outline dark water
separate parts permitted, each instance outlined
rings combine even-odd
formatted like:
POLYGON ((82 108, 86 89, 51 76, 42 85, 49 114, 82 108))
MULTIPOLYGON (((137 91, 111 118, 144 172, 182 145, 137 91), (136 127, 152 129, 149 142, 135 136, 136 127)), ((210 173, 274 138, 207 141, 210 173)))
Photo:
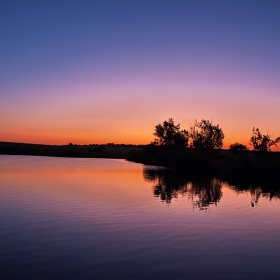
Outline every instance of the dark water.
POLYGON ((17 156, 0 156, 0 279, 280 279, 280 204, 278 188, 270 185, 240 185, 215 179, 189 179, 138 164, 127 162, 123 160, 97 159, 75 159, 17 156))

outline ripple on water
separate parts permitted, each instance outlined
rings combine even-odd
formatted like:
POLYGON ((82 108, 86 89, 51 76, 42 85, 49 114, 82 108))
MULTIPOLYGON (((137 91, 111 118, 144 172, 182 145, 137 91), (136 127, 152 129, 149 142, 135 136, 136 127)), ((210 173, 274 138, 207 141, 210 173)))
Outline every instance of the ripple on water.
POLYGON ((238 193, 226 183, 221 186, 222 195, 217 203, 209 203, 204 212, 193 206, 195 200, 207 197, 207 189, 199 188, 191 195, 186 187, 186 192, 171 190, 176 197, 169 203, 154 194, 154 186, 158 181, 144 180, 143 165, 127 162, 123 160, 97 159, 76 159, 15 156, 0 156, 0 279, 14 278, 19 279, 83 279, 87 278, 102 279, 201 279, 206 277, 210 279, 277 279, 280 272, 280 246, 279 201, 260 198, 256 207, 251 207, 251 195, 246 191, 238 193))

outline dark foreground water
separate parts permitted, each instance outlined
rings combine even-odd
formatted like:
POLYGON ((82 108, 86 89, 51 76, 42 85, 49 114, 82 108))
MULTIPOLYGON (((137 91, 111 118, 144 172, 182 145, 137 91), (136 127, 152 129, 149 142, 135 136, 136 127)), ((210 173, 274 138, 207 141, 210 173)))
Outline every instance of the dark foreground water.
POLYGON ((208 180, 199 178, 190 180, 123 160, 97 159, 75 159, 20 156, 0 156, 0 279, 202 279, 280 279, 280 203, 277 188, 270 192, 270 186, 246 185, 240 186, 215 179, 208 180))

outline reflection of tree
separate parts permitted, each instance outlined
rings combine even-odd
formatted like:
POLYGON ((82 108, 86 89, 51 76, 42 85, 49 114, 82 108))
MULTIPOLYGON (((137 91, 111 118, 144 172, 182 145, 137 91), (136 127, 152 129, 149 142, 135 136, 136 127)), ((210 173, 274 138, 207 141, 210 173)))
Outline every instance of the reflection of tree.
POLYGON ((144 169, 143 174, 144 178, 148 181, 155 183, 154 187, 153 185, 154 191, 154 196, 159 197, 162 201, 166 201, 167 203, 171 203, 172 198, 177 198, 179 193, 180 194, 184 195, 187 191, 188 181, 185 176, 181 176, 175 172, 169 169, 144 169))
POLYGON ((280 198, 280 185, 278 180, 278 182, 270 181, 263 181, 258 183, 250 184, 246 184, 238 182, 235 182, 233 187, 232 188, 238 193, 249 192, 251 195, 251 206, 253 207, 258 204, 260 198, 264 198, 270 200, 268 201, 275 200, 279 200, 280 198))
POLYGON ((257 204, 260 197, 262 193, 262 189, 260 187, 254 188, 250 187, 249 190, 249 191, 251 195, 251 205, 253 208, 255 204, 257 204))
POLYGON ((197 181, 190 181, 190 179, 183 174, 177 172, 173 170, 167 169, 144 169, 144 177, 145 179, 154 183, 154 196, 159 198, 167 203, 171 203, 172 198, 178 198, 178 194, 184 195, 188 195, 189 199, 191 199, 194 208, 198 208, 200 210, 206 210, 211 203, 217 205, 222 196, 221 187, 221 182, 216 179, 212 179, 197 181))
POLYGON ((188 194, 190 199, 192 200, 193 206, 194 208, 198 208, 200 210, 207 210, 210 204, 214 204, 217 205, 217 204, 220 200, 222 196, 222 190, 221 192, 222 185, 221 181, 215 178, 213 178, 213 179, 205 181, 197 182, 192 182, 191 186, 192 186, 189 190, 188 194))
MULTIPOLYGON (((160 168, 144 168, 143 173, 145 180, 152 182, 153 186, 154 196, 159 198, 167 203, 171 203, 173 198, 177 198, 180 194, 183 196, 187 195, 193 204, 193 208, 201 210, 207 210, 211 204, 217 205, 222 196, 222 185, 225 183, 216 178, 200 178, 200 180, 191 179, 185 174, 175 170, 160 168)), ((235 182, 228 183, 236 193, 250 192, 251 196, 251 204, 253 208, 256 205, 261 197, 271 200, 274 199, 280 199, 280 186, 279 182, 269 182, 269 181, 254 183, 233 181, 235 182)))

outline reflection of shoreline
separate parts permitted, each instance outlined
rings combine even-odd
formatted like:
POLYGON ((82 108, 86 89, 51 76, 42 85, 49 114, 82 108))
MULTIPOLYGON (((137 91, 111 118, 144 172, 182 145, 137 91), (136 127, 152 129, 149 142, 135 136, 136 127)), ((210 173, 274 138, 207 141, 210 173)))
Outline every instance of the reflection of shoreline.
MULTIPOLYGON (((161 201, 164 201, 170 204, 173 198, 178 198, 179 194, 183 196, 187 195, 193 204, 193 208, 201 210, 207 210, 211 204, 217 205, 223 196, 222 189, 223 184, 228 184, 227 180, 223 181, 217 178, 202 178, 196 179, 188 177, 184 174, 171 169, 151 168, 144 168, 143 173, 144 179, 153 183, 154 193, 154 197, 159 197, 161 201)), ((252 184, 235 182, 230 184, 230 188, 234 190, 236 193, 247 192, 251 193, 251 206, 254 207, 258 202, 261 197, 271 200, 276 200, 280 199, 280 188, 279 183, 268 182, 256 183, 252 184)))

